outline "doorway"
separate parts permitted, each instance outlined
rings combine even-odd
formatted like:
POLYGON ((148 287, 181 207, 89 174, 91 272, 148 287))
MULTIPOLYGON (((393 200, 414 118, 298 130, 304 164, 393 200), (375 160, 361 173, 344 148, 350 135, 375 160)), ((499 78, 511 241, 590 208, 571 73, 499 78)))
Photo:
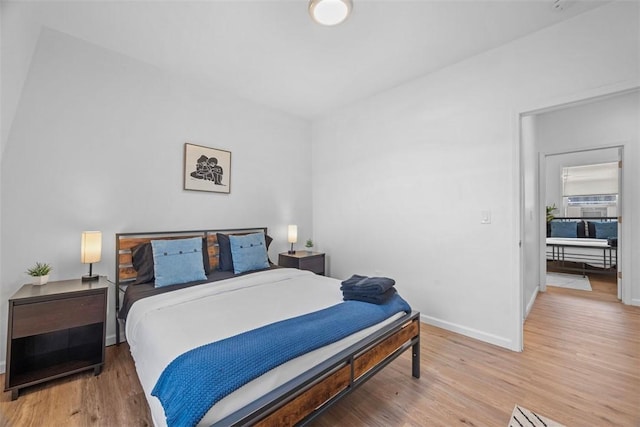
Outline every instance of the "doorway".
POLYGON ((545 207, 546 218, 543 219, 539 244, 540 252, 540 291, 545 292, 549 283, 561 287, 586 290, 591 289, 590 280, 598 279, 598 292, 606 291, 608 283, 614 283, 613 294, 617 299, 621 299, 621 284, 617 274, 618 243, 619 229, 618 219, 622 204, 621 186, 624 150, 622 146, 556 153, 540 153, 540 181, 539 204, 545 207), (551 226, 577 224, 575 236, 567 236, 567 246, 546 246, 546 238, 556 239, 551 226), (600 236, 596 236, 595 230, 598 225, 603 226, 600 236), (609 247, 592 247, 611 243, 609 247), (610 232, 604 236, 604 225, 610 232), (552 276, 548 269, 549 265, 553 271, 552 276))
MULTIPOLYGON (((545 252, 546 227, 545 190, 546 181, 541 178, 545 173, 547 156, 560 155, 569 153, 622 148, 621 156, 625 165, 624 156, 634 151, 640 142, 637 119, 640 112, 639 91, 637 87, 628 90, 572 103, 535 110, 520 114, 520 222, 521 249, 520 256, 520 285, 521 323, 525 319, 534 303, 537 293, 545 290, 546 257, 545 252)), ((623 222, 625 230, 621 232, 621 255, 617 263, 621 271, 632 244, 630 239, 622 239, 630 235, 630 224, 623 222)), ((629 213, 632 197, 622 181, 618 216, 624 217, 623 212, 629 213)), ((625 304, 631 304, 631 282, 622 276, 620 280, 620 297, 625 304)), ((637 156, 631 154, 631 161, 637 156)))

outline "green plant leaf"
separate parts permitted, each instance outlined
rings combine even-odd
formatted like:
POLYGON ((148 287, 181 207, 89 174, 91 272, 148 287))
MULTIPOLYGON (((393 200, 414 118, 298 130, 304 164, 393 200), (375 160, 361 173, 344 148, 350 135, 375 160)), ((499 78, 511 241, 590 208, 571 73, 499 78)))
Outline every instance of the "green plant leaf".
POLYGON ((31 276, 44 276, 49 274, 52 269, 51 265, 47 263, 44 263, 36 262, 36 264, 32 267, 27 270, 26 273, 31 276))

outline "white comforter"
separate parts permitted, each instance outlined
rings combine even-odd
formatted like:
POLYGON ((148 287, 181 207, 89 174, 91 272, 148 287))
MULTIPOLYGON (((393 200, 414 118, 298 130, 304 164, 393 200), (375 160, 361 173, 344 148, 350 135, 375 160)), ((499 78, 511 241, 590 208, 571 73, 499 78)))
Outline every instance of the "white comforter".
MULTIPOLYGON (((160 401, 150 394, 164 368, 179 355, 193 348, 266 325, 271 323, 329 307, 342 301, 339 280, 316 275, 310 272, 293 269, 275 269, 161 294, 138 301, 132 307, 128 315, 126 325, 126 335, 141 383, 150 406, 155 426, 166 426, 166 421, 160 401)), ((207 413, 199 425, 209 425, 232 413, 265 394, 401 316, 401 312, 379 324, 332 344, 295 359, 254 380, 220 401, 207 413)))

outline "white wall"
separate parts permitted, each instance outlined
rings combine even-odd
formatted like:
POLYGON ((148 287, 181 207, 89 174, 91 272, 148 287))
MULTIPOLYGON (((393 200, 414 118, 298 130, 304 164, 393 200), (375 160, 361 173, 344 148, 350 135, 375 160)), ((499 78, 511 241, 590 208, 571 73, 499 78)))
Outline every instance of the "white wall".
POLYGON ((0 5, 0 90, 2 95, 0 99, 0 157, 5 148, 10 128, 25 80, 38 35, 37 31, 32 30, 34 25, 30 18, 37 5, 21 3, 10 1, 2 1, 0 5))
POLYGON ((376 96, 357 103, 313 123, 313 200, 314 234, 330 257, 331 275, 344 278, 353 273, 386 275, 396 278, 399 290, 427 322, 513 349, 519 349, 521 295, 518 282, 519 196, 518 113, 524 105, 543 104, 606 86, 639 80, 638 3, 617 1, 376 96), (491 210, 492 224, 479 224, 482 210, 491 210))
MULTIPOLYGON (((220 89, 206 88, 187 82, 149 65, 46 28, 40 36, 2 159, 0 293, 1 308, 0 318, 7 319, 7 298, 28 280, 24 272, 35 260, 53 263, 52 281, 86 275, 87 266, 80 264, 80 232, 93 228, 103 232, 103 257, 93 270, 114 280, 114 233, 119 232, 267 226, 275 240, 270 251, 271 260, 277 260, 277 253, 286 249, 286 224, 298 223, 301 236, 311 236, 310 127, 308 122, 240 99, 220 89), (185 141, 232 151, 231 194, 183 191, 183 149, 185 141)), ((0 356, 5 359, 6 326, 0 329, 0 356)), ((114 312, 109 307, 108 339, 114 334, 114 312)), ((108 301, 113 305, 113 288, 108 301)))

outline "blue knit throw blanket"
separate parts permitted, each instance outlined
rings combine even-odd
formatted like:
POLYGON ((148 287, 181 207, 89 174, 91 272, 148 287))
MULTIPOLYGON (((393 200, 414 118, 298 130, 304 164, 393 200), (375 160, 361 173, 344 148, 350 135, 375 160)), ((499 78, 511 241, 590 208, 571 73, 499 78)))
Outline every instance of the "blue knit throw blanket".
POLYGON ((386 303, 378 305, 357 301, 347 301, 322 310, 271 324, 190 350, 174 359, 163 371, 151 394, 159 399, 164 408, 168 426, 195 426, 214 404, 243 385, 285 362, 346 337, 358 331, 378 323, 399 312, 411 312, 411 307, 397 294, 386 303))

